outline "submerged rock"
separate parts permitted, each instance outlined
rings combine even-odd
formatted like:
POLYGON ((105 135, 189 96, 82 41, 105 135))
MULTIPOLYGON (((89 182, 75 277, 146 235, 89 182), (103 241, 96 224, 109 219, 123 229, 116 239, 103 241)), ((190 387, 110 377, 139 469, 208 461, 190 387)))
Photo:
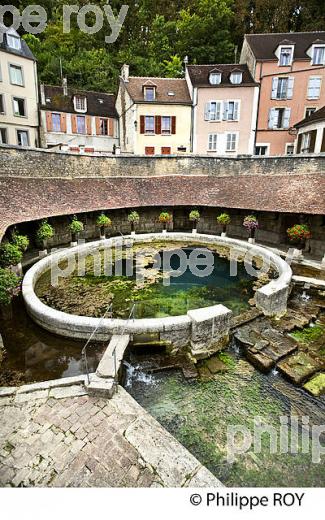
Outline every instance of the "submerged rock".
POLYGON ((282 361, 277 365, 278 369, 294 383, 298 385, 301 384, 314 374, 319 370, 319 363, 312 357, 307 353, 303 352, 299 352, 294 355, 289 357, 282 361))

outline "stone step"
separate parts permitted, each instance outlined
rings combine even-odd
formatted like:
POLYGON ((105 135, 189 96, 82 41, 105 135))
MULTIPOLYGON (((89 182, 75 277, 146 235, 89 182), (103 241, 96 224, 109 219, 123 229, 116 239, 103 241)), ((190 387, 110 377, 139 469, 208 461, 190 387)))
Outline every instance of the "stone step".
POLYGON ((119 370, 122 361, 124 356, 125 351, 128 346, 130 339, 130 335, 114 335, 111 339, 109 344, 100 362, 96 372, 96 375, 101 378, 106 379, 115 378, 119 370), (113 356, 115 351, 115 357, 113 356))
POLYGON ((88 393, 90 395, 101 397, 112 398, 115 393, 116 387, 114 379, 105 379, 101 378, 94 374, 90 375, 90 383, 86 382, 85 386, 88 393))

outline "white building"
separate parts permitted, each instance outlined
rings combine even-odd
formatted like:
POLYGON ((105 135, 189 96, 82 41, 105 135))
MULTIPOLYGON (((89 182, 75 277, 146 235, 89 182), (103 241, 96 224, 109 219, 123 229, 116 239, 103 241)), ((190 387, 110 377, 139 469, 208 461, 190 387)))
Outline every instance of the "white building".
POLYGON ((36 147, 39 146, 39 127, 38 104, 37 69, 35 58, 24 40, 23 41, 15 30, 1 26, 3 33, 3 41, 0 45, 0 143, 5 144, 36 147))

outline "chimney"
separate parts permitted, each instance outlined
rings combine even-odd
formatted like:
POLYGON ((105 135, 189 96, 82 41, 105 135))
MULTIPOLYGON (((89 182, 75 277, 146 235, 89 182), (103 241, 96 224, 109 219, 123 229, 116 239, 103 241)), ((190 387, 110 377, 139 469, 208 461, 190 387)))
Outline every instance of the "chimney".
POLYGON ((63 94, 64 96, 68 96, 68 86, 67 79, 65 76, 62 80, 63 94))
POLYGON ((121 70, 121 76, 124 82, 129 82, 129 66, 130 65, 124 64, 121 70))
POLYGON ((41 104, 43 107, 46 103, 45 92, 45 87, 43 83, 41 83, 40 86, 40 96, 41 104))

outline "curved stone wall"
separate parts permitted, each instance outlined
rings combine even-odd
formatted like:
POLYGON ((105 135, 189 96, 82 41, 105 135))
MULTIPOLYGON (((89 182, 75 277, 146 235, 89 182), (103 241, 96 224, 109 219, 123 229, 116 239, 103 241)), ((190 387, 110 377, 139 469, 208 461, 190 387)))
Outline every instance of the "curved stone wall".
MULTIPOLYGON (((169 341, 178 348, 191 343, 193 348, 199 350, 205 341, 211 346, 211 352, 215 350, 215 345, 220 343, 228 334, 231 311, 222 305, 191 311, 185 316, 150 319, 137 319, 128 321, 119 319, 104 319, 76 316, 61 312, 44 305, 36 295, 34 289, 37 281, 43 273, 49 270, 54 261, 56 265, 61 260, 81 252, 89 254, 103 247, 113 247, 121 244, 123 238, 112 238, 105 241, 97 241, 58 251, 39 261, 27 272, 23 281, 22 292, 26 307, 29 314, 36 323, 47 330, 63 336, 87 340, 94 330, 98 326, 97 332, 93 339, 103 341, 108 339, 115 334, 128 334, 132 335, 150 333, 158 333, 161 340, 169 341), (206 333, 201 334, 205 327, 206 333)), ((275 268, 279 274, 278 278, 256 291, 256 306, 263 311, 265 315, 282 315, 286 312, 287 302, 292 274, 291 269, 287 263, 275 254, 260 246, 252 245, 246 242, 225 237, 198 234, 194 235, 186 233, 150 234, 125 238, 141 243, 151 242, 156 239, 170 241, 190 242, 200 243, 204 245, 222 245, 233 248, 236 253, 258 256, 275 268)))

